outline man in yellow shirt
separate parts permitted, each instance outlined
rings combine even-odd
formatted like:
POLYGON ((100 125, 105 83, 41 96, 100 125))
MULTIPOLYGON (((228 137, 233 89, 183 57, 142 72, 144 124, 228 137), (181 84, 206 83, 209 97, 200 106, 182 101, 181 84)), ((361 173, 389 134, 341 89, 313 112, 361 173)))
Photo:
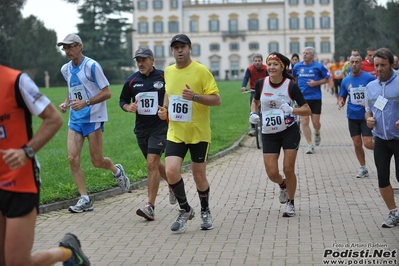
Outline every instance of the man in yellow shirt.
POLYGON ((184 182, 181 176, 181 168, 185 156, 190 150, 192 172, 199 196, 201 208, 201 230, 210 230, 214 228, 209 206, 209 198, 210 186, 206 176, 206 163, 211 140, 210 117, 210 106, 220 106, 221 100, 216 82, 207 67, 191 59, 190 53, 192 49, 190 38, 182 33, 172 37, 171 50, 175 59, 176 63, 166 68, 165 73, 166 93, 163 107, 159 108, 158 114, 160 118, 169 120, 165 157, 165 168, 168 181, 177 199, 180 208, 178 217, 171 227, 173 232, 184 232, 187 221, 193 219, 195 214, 193 209, 188 203, 184 186, 184 182))

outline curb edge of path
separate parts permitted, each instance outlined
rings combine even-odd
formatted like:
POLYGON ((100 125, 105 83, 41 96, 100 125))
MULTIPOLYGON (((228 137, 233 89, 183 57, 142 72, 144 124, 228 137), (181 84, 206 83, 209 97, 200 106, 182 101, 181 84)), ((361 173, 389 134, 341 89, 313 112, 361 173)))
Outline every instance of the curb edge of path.
MULTIPOLYGON (((39 207, 39 214, 42 214, 62 209, 66 209, 70 206, 75 204, 78 198, 73 198, 75 199, 70 199, 62 201, 41 205, 39 207)), ((228 154, 234 151, 240 147, 243 140, 245 140, 248 134, 244 134, 236 141, 229 147, 213 155, 208 157, 208 162, 211 162, 228 154)), ((90 197, 95 201, 101 200, 107 198, 116 196, 125 193, 120 190, 119 186, 111 189, 91 194, 90 193, 90 197)), ((147 185, 147 178, 146 178, 131 184, 130 191, 147 185)), ((182 165, 182 170, 185 172, 190 169, 190 164, 182 165)))

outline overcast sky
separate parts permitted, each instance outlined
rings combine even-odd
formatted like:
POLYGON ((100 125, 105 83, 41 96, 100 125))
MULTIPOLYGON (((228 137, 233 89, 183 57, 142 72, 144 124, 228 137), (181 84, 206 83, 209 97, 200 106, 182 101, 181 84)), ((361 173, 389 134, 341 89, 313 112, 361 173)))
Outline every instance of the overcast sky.
MULTIPOLYGON (((76 24, 80 23, 79 15, 77 11, 77 5, 68 3, 62 0, 27 0, 26 4, 22 11, 23 16, 26 17, 30 15, 34 15, 40 20, 44 22, 46 28, 55 30, 57 34, 57 39, 60 41, 67 35, 70 33, 76 33, 77 31, 76 24)), ((388 1, 386 0, 378 0, 379 3, 384 4, 388 1)))

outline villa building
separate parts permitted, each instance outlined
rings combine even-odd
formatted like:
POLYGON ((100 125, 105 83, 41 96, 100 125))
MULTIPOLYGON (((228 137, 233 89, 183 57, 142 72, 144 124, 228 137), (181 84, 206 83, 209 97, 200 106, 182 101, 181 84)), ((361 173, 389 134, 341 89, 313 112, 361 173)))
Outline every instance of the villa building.
POLYGON ((276 51, 290 57, 294 53, 298 53, 302 59, 303 49, 308 46, 315 47, 318 59, 331 59, 334 54, 334 15, 333 0, 171 0, 134 0, 133 27, 133 50, 143 47, 147 47, 153 50, 155 58, 155 67, 162 69, 175 62, 170 50, 170 41, 175 34, 185 33, 192 40, 192 58, 208 67, 217 80, 227 80, 242 79, 245 70, 252 62, 252 56, 256 53, 262 54, 264 58, 270 53, 276 51))

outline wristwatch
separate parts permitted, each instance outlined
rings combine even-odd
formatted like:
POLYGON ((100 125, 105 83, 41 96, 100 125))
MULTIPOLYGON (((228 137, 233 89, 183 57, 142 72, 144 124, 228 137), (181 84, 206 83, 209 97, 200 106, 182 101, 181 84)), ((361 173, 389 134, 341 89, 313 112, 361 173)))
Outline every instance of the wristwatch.
POLYGON ((29 159, 33 159, 35 155, 35 152, 33 148, 26 145, 23 145, 22 148, 24 151, 26 155, 29 159))
POLYGON ((86 101, 86 105, 89 106, 91 105, 90 100, 88 98, 86 101))
POLYGON ((196 102, 198 102, 200 98, 200 96, 196 94, 194 95, 192 100, 196 102))

